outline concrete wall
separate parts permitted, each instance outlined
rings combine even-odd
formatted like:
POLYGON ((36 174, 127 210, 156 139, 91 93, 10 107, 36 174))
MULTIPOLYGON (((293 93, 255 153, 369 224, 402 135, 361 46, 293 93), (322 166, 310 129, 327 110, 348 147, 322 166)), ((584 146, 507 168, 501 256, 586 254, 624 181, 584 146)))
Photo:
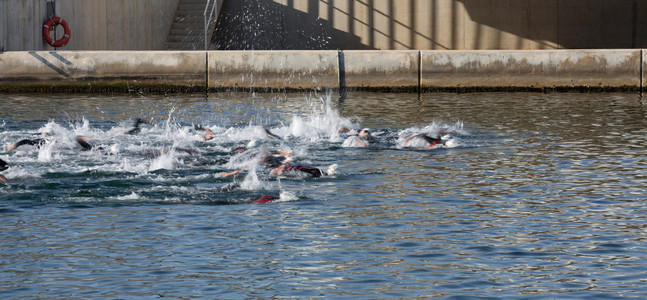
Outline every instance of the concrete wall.
POLYGON ((647 1, 637 0, 392 0, 245 0, 247 1, 225 1, 212 41, 215 49, 226 50, 334 49, 429 50, 513 49, 647 48, 647 1))
MULTIPOLYGON (((66 20, 71 28, 71 38, 69 43, 61 49, 70 50, 161 50, 165 48, 169 31, 179 0, 56 0, 56 14, 66 20)), ((55 49, 43 42, 42 33, 42 25, 47 19, 47 2, 43 0, 0 0, 0 49, 7 51, 42 50, 55 49)), ((59 30, 58 37, 62 36, 62 29, 59 30)))
MULTIPOLYGON (((635 0, 341 0, 226 0, 222 6, 221 14, 212 39, 212 49, 229 50, 351 50, 379 49, 384 50, 459 50, 482 49, 524 49, 647 48, 647 1, 635 0)), ((63 50, 164 50, 165 45, 179 0, 56 0, 56 13, 68 21, 72 30, 72 39, 63 50)), ((13 51, 53 49, 42 41, 41 30, 43 22, 47 19, 47 0, 0 0, 0 50, 13 51)))
POLYGON ((434 50, 402 50, 380 51, 366 50, 338 51, 80 51, 40 51, 0 53, 0 91, 128 91, 143 89, 147 91, 200 90, 308 90, 317 89, 399 91, 458 91, 503 90, 513 91, 578 90, 596 91, 639 90, 644 87, 647 67, 644 50, 524 50, 492 51, 482 50, 456 51, 434 50))

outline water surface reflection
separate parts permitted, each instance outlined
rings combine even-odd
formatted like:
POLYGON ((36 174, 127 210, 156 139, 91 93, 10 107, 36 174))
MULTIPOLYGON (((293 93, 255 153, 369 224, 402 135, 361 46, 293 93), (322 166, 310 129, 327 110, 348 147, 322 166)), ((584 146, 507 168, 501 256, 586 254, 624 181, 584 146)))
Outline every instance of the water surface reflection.
POLYGON ((354 92, 342 102, 326 101, 326 95, 221 93, 206 98, 202 95, 0 95, 0 158, 22 167, 5 172, 11 184, 0 186, 0 263, 2 275, 0 294, 4 298, 22 298, 28 295, 46 298, 94 297, 319 298, 432 298, 487 297, 525 299, 646 297, 645 270, 647 259, 645 208, 647 121, 641 99, 635 94, 519 94, 487 93, 461 94, 382 94, 354 92), (214 175, 228 166, 214 161, 231 155, 229 149, 252 140, 294 150, 301 161, 322 167, 338 163, 340 174, 316 179, 272 179, 259 173, 256 189, 229 194, 215 193, 208 189, 225 182, 214 175), (340 141, 321 134, 269 142, 239 130, 264 125, 283 135, 327 126, 333 117, 373 130, 380 140, 367 149, 343 148, 340 141), (68 135, 91 134, 103 145, 119 144, 123 150, 118 155, 97 155, 75 151, 73 139, 64 137, 59 148, 7 151, 6 146, 45 127, 58 129, 68 135), (428 127, 458 127, 462 131, 454 136, 458 147, 424 150, 397 147, 398 132, 428 127), (200 148, 200 156, 178 156, 189 167, 153 169, 156 160, 130 154, 145 146, 179 146, 200 148), (246 204, 222 205, 225 201, 279 191, 293 193, 292 201, 258 205, 246 204), (117 133, 135 117, 144 117, 154 122, 141 137, 126 137, 117 133), (192 137, 194 124, 210 126, 224 136, 209 142, 192 137))

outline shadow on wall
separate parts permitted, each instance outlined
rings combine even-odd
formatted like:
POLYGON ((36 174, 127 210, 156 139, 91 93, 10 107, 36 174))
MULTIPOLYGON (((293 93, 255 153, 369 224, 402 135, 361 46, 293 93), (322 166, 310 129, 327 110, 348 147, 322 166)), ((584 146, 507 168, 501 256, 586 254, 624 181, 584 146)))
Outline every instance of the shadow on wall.
MULTIPOLYGON (((335 29, 329 21, 318 18, 318 13, 305 13, 288 6, 281 5, 269 0, 247 0, 245 1, 225 1, 223 5, 211 39, 210 48, 220 50, 299 50, 372 49, 372 47, 362 44, 360 37, 335 29)), ((312 9, 318 9, 318 1, 308 1, 312 9)))
MULTIPOLYGON (((537 41, 544 41, 560 48, 572 49, 591 48, 634 48, 647 46, 646 39, 641 37, 645 32, 641 26, 645 24, 639 17, 643 19, 647 18, 645 1, 635 0, 607 0, 583 1, 545 0, 541 1, 531 0, 456 0, 463 4, 470 20, 481 26, 488 26, 500 31, 512 34, 519 37, 537 41)), ((465 42, 473 44, 472 48, 477 48, 483 38, 476 29, 473 40, 465 42)))

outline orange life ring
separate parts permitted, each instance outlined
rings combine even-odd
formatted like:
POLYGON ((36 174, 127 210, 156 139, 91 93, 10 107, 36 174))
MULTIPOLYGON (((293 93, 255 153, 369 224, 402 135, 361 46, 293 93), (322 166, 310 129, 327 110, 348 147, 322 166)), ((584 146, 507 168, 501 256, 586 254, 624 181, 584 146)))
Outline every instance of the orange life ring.
POLYGON ((42 33, 45 40, 48 44, 54 47, 62 47, 68 43, 71 35, 71 31, 69 25, 65 20, 57 16, 55 16, 50 18, 43 24, 42 33), (57 40, 53 40, 51 36, 50 37, 50 32, 54 29, 56 25, 61 25, 64 29, 64 36, 57 40))

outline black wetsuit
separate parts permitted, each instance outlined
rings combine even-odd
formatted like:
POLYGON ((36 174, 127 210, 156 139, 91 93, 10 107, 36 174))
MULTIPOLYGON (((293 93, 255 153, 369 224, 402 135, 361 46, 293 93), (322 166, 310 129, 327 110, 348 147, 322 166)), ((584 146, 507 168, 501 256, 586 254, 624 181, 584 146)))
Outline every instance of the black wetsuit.
MULTIPOLYGON (((0 172, 5 170, 9 168, 4 160, 0 159, 0 172)), ((7 179, 1 174, 0 175, 0 182, 8 183, 7 179)))
POLYGON ((85 141, 79 138, 76 139, 76 140, 79 145, 83 148, 82 151, 88 151, 92 149, 92 145, 85 141))
POLYGON ((142 131, 141 130, 139 126, 140 124, 147 123, 146 121, 140 118, 136 118, 134 124, 134 128, 126 132, 125 133, 125 134, 134 135, 138 134, 142 131))
POLYGON ((9 167, 8 165, 4 160, 0 159, 0 171, 3 171, 8 169, 9 167))
POLYGON ((314 178, 316 178, 320 177, 325 174, 320 170, 320 169, 312 167, 296 165, 286 164, 286 166, 283 171, 296 171, 303 172, 309 174, 314 178))
POLYGON ((281 165, 285 160, 286 159, 284 156, 280 156, 270 155, 271 156, 266 156, 261 159, 261 162, 265 163, 268 168, 275 168, 281 166, 281 165))
POLYGON ((424 134, 419 134, 413 137, 423 138, 421 139, 423 139, 430 144, 427 148, 430 148, 439 144, 443 144, 443 141, 439 138, 434 138, 424 134))
POLYGON ((19 147, 23 145, 30 145, 34 146, 34 145, 39 147, 45 143, 46 143, 46 140, 44 139, 36 139, 32 140, 26 139, 24 139, 14 144, 14 149, 19 147))
POLYGON ((269 137, 274 139, 278 139, 280 140, 281 138, 275 134, 274 134, 267 129, 267 128, 263 126, 263 128, 265 132, 268 136, 269 137))

